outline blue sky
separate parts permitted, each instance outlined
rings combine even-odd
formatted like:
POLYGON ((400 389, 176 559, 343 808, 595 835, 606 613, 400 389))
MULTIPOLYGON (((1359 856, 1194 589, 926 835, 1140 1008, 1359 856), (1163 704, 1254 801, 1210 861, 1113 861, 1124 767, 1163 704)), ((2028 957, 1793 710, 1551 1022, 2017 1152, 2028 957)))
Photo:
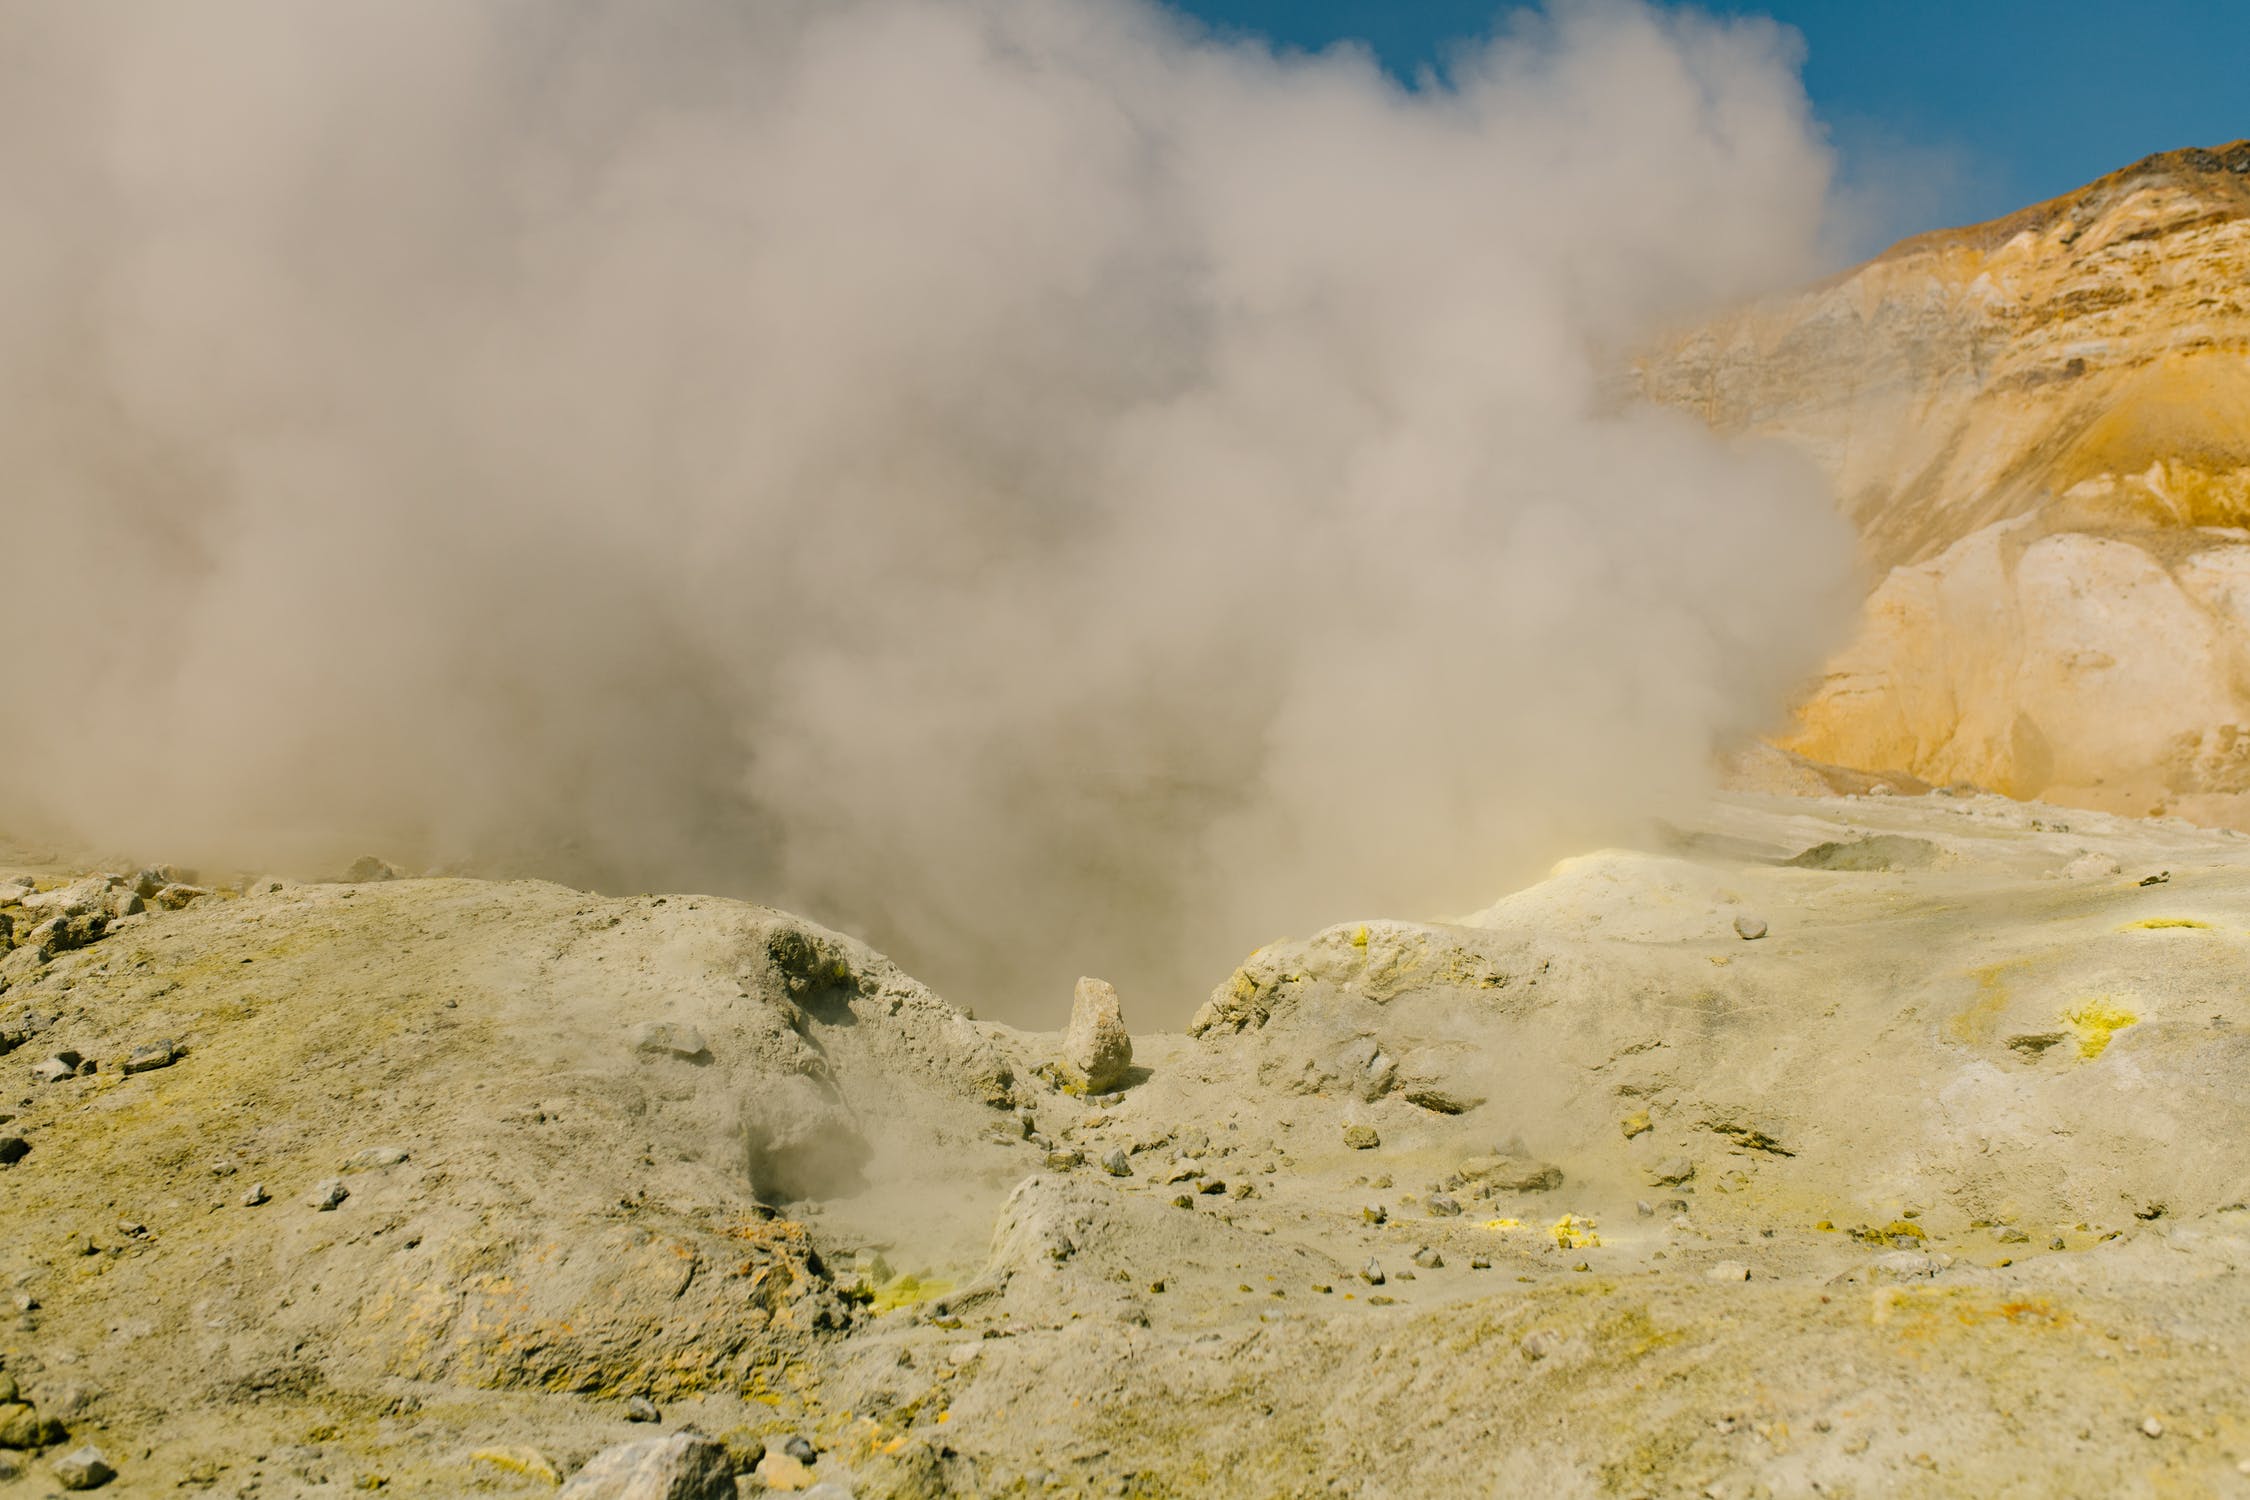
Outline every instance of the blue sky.
MULTIPOLYGON (((1805 34, 1807 91, 1839 151, 1847 184, 1872 192, 1879 207, 1867 249, 1921 229, 1986 219, 2060 193, 2153 152, 2188 145, 2215 145, 2250 135, 2250 0, 1705 0, 1706 11, 1770 14, 1805 34)), ((1412 77, 1453 39, 1486 34, 1507 0, 1173 0, 1179 7, 1221 26, 1259 32, 1289 47, 1320 48, 1347 36, 1365 41, 1402 77, 1412 77)))

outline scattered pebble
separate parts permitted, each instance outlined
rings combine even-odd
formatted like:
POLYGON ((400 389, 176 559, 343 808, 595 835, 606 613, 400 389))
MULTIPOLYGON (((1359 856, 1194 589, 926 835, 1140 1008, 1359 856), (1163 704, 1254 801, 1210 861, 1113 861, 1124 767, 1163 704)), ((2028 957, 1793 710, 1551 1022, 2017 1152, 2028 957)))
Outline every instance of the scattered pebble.
POLYGON ((135 1048, 122 1066, 122 1071, 129 1076, 170 1067, 177 1061, 180 1055, 175 1043, 168 1039, 161 1039, 135 1048))
POLYGON ((1431 1196, 1427 1201, 1427 1208, 1432 1216, 1443 1217, 1456 1217, 1461 1215, 1463 1211, 1461 1204, 1449 1194, 1439 1193, 1431 1196))
POLYGON ((1360 1279, 1367 1284, 1378 1286, 1385 1284, 1386 1277, 1377 1260, 1371 1258, 1363 1265, 1358 1274, 1360 1279))
POLYGON ((1750 1268, 1743 1263, 1732 1261, 1724 1261, 1711 1266, 1705 1273, 1706 1279, 1716 1282, 1747 1282, 1751 1276, 1750 1268))
POLYGON ((636 1051, 646 1055, 668 1056, 696 1063, 707 1062, 711 1056, 706 1039, 697 1028, 683 1023, 658 1021, 644 1023, 635 1030, 633 1044, 636 1051))
POLYGON ((262 1183, 253 1183, 239 1201, 243 1207, 259 1207, 270 1201, 270 1195, 262 1183))
POLYGON ((640 1423, 658 1423, 662 1421, 661 1413, 654 1403, 645 1396, 637 1395, 629 1397, 625 1405, 626 1421, 640 1423))
POLYGON ((2153 1439, 2161 1437, 2166 1429, 2156 1416, 2152 1415, 2145 1418, 2141 1423, 2139 1429, 2144 1436, 2153 1439))
POLYGON ((1746 914, 1735 917, 1733 924, 1734 929, 1740 938, 1746 941, 1755 941, 1765 937, 1769 929, 1766 920, 1755 915, 1746 914))
POLYGON ((338 1179, 326 1179, 315 1186, 312 1196, 306 1202, 317 1211, 332 1211, 342 1204, 350 1195, 345 1185, 338 1179))
POLYGON ((1425 1269, 1442 1268, 1445 1264, 1442 1254, 1434 1247, 1424 1246, 1417 1249, 1412 1256, 1413 1264, 1425 1269))
POLYGON ((100 1488, 116 1477, 116 1472, 99 1449, 89 1445, 78 1448, 54 1461, 51 1467, 58 1481, 65 1490, 82 1491, 100 1488))
POLYGON ((1109 1175, 1116 1177, 1132 1176, 1132 1170, 1127 1153, 1121 1149, 1113 1149, 1102 1159, 1102 1166, 1109 1175))
POLYGON ((1388 1218, 1387 1208, 1380 1204, 1368 1204, 1362 1206, 1362 1217, 1364 1222, 1379 1225, 1385 1223, 1388 1218))
POLYGON ((1363 1124, 1356 1124, 1345 1127, 1343 1134, 1343 1141, 1346 1146, 1355 1150, 1368 1150, 1380 1146, 1380 1137, 1374 1127, 1363 1124))

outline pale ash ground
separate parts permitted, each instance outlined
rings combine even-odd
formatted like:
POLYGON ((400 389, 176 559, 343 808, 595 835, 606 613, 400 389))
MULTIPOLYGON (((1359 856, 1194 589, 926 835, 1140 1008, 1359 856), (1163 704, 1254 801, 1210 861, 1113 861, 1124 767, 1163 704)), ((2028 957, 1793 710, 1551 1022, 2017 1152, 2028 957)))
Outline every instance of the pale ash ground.
MULTIPOLYGON (((1216 990, 1193 1033, 1136 1037, 1141 1076, 1110 1103, 1067 1096, 1042 1075, 1058 1040, 967 1020, 863 946, 771 911, 703 897, 600 899, 548 885, 429 881, 287 887, 148 913, 47 964, 15 954, 0 1012, 25 1040, 0 1061, 0 1128, 32 1149, 0 1174, 0 1282, 35 1309, 0 1308, 0 1351, 27 1398, 116 1463, 115 1495, 540 1494, 600 1447, 650 1432, 624 1418, 636 1394, 751 1454, 801 1434, 822 1451, 809 1476, 768 1459, 765 1474, 837 1495, 2248 1495, 2250 1265, 2250 840, 1980 798, 1730 798, 1663 852, 1596 854, 1454 926, 1368 921, 1262 950, 1216 990), (64 1047, 98 1060, 92 1077, 35 1083, 32 1066, 64 1047), (183 1049, 173 1066, 123 1077, 117 1061, 158 1037, 183 1049), (326 1213, 306 1201, 329 1178, 350 1195, 326 1213)), ((46 1494, 55 1448, 0 1493, 46 1494)))

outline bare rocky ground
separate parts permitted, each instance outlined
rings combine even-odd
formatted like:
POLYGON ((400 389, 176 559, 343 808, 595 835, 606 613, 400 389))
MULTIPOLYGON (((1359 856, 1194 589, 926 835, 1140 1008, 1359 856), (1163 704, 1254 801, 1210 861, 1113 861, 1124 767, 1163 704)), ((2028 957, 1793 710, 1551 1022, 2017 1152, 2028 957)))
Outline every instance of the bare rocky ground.
POLYGON ((1182 1033, 1142 1034, 1117 1092, 1073 1095, 1055 1034, 971 1021, 863 945, 774 911, 707 897, 600 898, 545 884, 412 879, 198 891, 160 876, 89 881, 30 857, 0 868, 10 954, 0 960, 0 1133, 25 1147, 0 1176, 1 1431, 53 1443, 0 1456, 0 1497, 60 1491, 58 1459, 97 1446, 121 1495, 545 1494, 605 1447, 691 1426, 728 1444, 740 1489, 861 1495, 2250 1496, 2250 1208, 2250 843, 2235 834, 1973 797, 1735 796, 1656 852, 1599 852, 1458 923, 1356 922, 1252 954, 1182 1033))

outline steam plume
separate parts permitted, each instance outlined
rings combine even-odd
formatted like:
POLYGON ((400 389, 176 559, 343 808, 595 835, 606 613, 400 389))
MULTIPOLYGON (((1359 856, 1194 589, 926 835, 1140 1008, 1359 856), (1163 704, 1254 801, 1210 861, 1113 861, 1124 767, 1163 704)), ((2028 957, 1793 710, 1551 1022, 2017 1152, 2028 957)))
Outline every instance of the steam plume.
POLYGON ((198 5, 0 2, 0 540, 12 683, 0 698, 0 820, 161 858, 312 868, 370 848, 430 864, 757 896, 863 932, 963 1002, 1055 1022, 1080 971, 1116 977, 1139 1020, 1179 1015, 1247 946, 1348 916, 1475 906, 1547 861, 1696 790, 1713 740, 1757 727, 1828 642, 1848 545, 1810 473, 1605 395, 1604 363, 1658 323, 1805 272, 1821 229, 1829 161, 1808 123, 1789 32, 1617 5, 1564 4, 1458 59, 1450 87, 1402 91, 1358 51, 1276 58, 1130 0, 329 0, 206 0, 198 5))

